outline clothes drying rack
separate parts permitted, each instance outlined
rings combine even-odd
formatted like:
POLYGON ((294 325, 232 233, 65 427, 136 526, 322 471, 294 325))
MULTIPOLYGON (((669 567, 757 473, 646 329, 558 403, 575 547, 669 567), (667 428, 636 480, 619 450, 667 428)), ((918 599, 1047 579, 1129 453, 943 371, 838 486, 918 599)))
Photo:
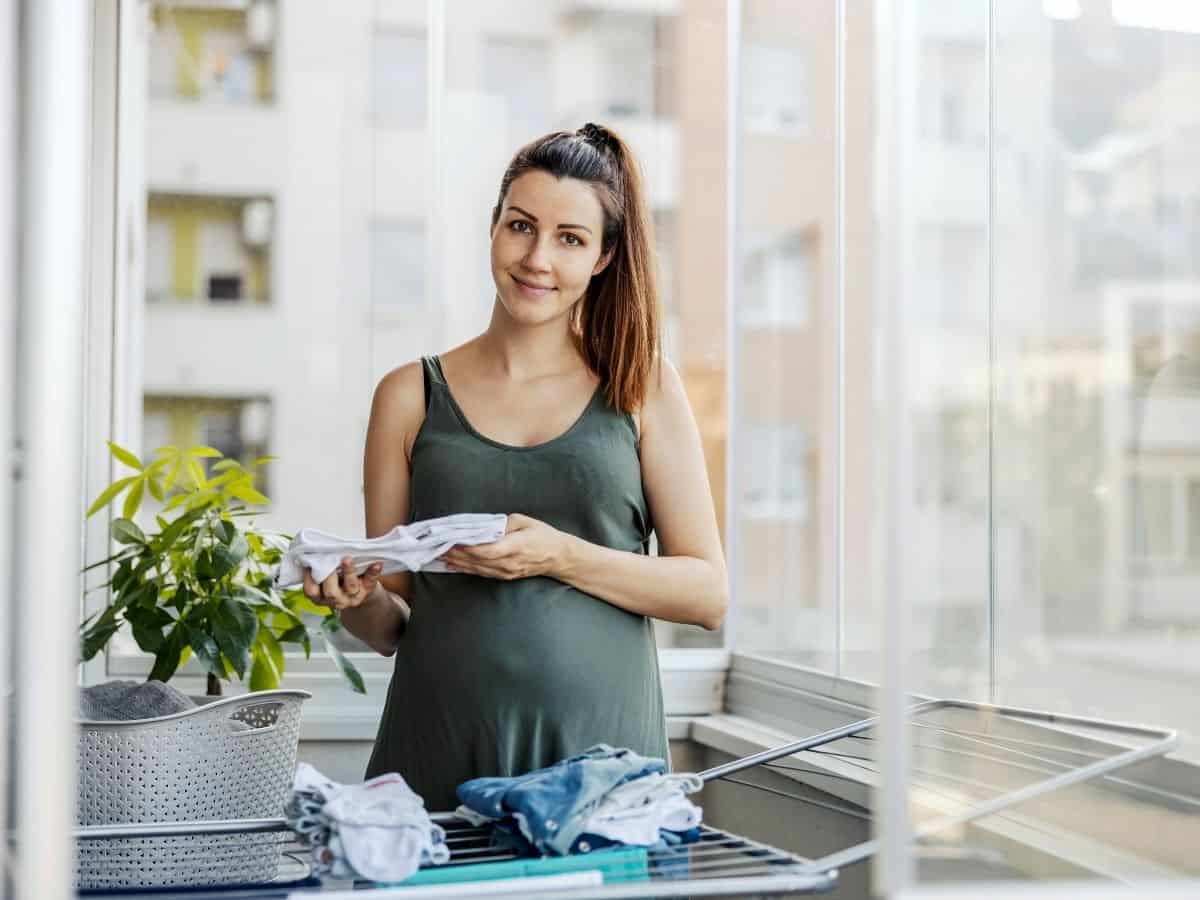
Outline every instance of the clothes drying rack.
MULTIPOLYGON (((909 719, 953 736, 993 746, 1059 770, 1031 767, 1049 776, 938 817, 913 828, 915 841, 921 842, 950 827, 960 825, 1090 779, 1108 777, 1117 769, 1166 753, 1178 744, 1177 731, 961 700, 929 700, 909 709, 909 719), (1130 748, 1076 767, 1013 746, 985 733, 964 732, 915 720, 946 710, 968 710, 1024 722, 1035 722, 1066 729, 1099 730, 1147 741, 1144 746, 1130 748)), ((648 851, 646 879, 558 889, 553 876, 523 880, 519 894, 545 900, 623 900, 690 897, 772 896, 826 892, 836 885, 839 868, 868 859, 881 849, 877 838, 816 858, 807 857, 704 825, 698 842, 648 851), (540 879, 547 890, 535 886, 540 879)), ((78 840, 289 831, 283 818, 103 826, 76 829, 78 840)), ((870 717, 705 770, 698 775, 706 783, 817 748, 847 738, 862 738, 879 724, 879 717, 870 717)), ((432 813, 431 818, 445 829, 451 856, 448 866, 510 861, 518 857, 512 851, 492 846, 489 828, 473 826, 451 813, 432 813)), ((187 892, 193 897, 286 897, 290 900, 316 900, 315 891, 322 900, 366 900, 361 883, 343 893, 309 878, 301 881, 187 892)), ((400 900, 438 895, 436 888, 395 886, 372 887, 370 900, 400 900)), ((503 896, 504 880, 454 882, 454 896, 503 896)), ((174 893, 167 888, 153 893, 137 892, 148 899, 174 893)), ((1040 743, 1041 748, 1069 750, 1040 743)), ((764 786, 736 780, 752 788, 764 786)))

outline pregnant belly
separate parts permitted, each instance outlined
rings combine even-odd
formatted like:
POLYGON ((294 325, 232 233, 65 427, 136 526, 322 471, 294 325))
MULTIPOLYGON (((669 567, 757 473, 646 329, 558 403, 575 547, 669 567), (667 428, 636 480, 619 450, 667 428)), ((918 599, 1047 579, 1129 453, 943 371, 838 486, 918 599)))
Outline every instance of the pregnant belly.
POLYGON ((651 631, 644 617, 629 613, 553 579, 534 578, 505 582, 460 575, 427 575, 415 601, 412 621, 400 653, 413 653, 411 673, 430 688, 484 714, 517 704, 549 714, 577 716, 598 704, 609 707, 640 703, 657 691, 657 672, 651 631))

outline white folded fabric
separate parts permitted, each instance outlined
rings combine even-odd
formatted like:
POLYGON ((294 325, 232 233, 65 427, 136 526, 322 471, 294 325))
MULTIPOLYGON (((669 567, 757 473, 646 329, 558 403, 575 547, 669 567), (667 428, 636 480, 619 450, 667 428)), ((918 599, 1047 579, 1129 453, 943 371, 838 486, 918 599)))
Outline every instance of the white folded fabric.
POLYGON ((377 561, 382 563, 381 575, 404 571, 451 572, 438 558, 455 545, 478 545, 494 542, 505 534, 507 519, 505 514, 464 513, 399 525, 383 535, 368 539, 345 538, 312 528, 302 528, 297 532, 282 559, 275 577, 276 586, 284 588, 303 583, 304 568, 311 567, 314 581, 322 582, 338 569, 344 556, 351 556, 355 571, 360 574, 377 561))
POLYGON ((293 795, 287 811, 289 825, 311 845, 315 871, 341 878, 359 877, 375 881, 401 881, 411 876, 423 864, 443 865, 451 859, 443 829, 430 820, 421 797, 413 792, 398 773, 387 773, 357 785, 343 785, 329 780, 309 764, 301 762, 297 767, 293 787, 293 795))
POLYGON ((699 791, 703 786, 703 780, 696 774, 663 775, 655 773, 643 776, 620 785, 608 792, 590 814, 583 829, 583 834, 592 834, 628 845, 652 846, 660 840, 660 829, 682 832, 699 825, 702 820, 702 809, 691 803, 685 795, 699 791))

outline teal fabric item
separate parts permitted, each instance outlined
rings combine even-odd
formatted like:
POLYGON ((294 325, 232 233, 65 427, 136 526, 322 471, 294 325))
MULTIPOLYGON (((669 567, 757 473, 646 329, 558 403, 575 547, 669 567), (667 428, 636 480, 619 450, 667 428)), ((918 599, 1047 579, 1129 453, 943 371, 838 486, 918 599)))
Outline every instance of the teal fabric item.
POLYGON ((540 876, 581 871, 600 870, 605 884, 649 880, 647 850, 641 847, 608 849, 580 855, 510 860, 496 862, 442 866, 423 868, 398 885, 409 886, 495 880, 531 876, 540 876))
MULTIPOLYGON (((652 622, 548 576, 502 581, 466 574, 416 572, 412 574, 411 619, 397 652, 387 700, 366 777, 397 770, 433 811, 454 810, 457 785, 479 776, 512 776, 543 768, 603 743, 670 760, 652 622)), ((411 521, 464 512, 525 514, 593 543, 635 553, 647 553, 652 526, 642 484, 637 433, 632 417, 609 408, 600 388, 568 431, 533 447, 511 447, 476 432, 452 396, 436 357, 423 359, 428 390, 426 416, 411 451, 411 521)))

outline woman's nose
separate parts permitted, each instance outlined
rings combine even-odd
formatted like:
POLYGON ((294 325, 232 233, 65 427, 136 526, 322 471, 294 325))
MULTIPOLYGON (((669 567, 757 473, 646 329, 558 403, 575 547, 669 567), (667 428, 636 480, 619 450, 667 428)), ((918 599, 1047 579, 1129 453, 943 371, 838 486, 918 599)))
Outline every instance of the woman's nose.
POLYGON ((549 268, 549 248, 541 241, 537 239, 531 246, 523 261, 526 267, 532 270, 539 271, 543 271, 549 268))

